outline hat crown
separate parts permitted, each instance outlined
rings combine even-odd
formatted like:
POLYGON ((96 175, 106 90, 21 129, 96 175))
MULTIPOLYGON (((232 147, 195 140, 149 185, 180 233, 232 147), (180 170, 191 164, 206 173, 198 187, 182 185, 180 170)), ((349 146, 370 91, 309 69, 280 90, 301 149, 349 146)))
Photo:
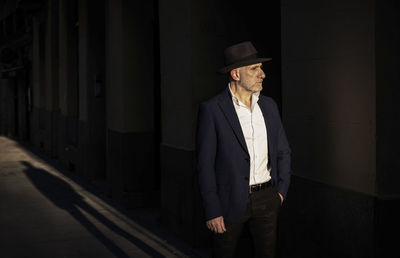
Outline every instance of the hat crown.
POLYGON ((250 41, 246 41, 229 47, 225 49, 224 54, 224 62, 226 66, 237 62, 255 58, 257 57, 257 51, 253 45, 250 41))
POLYGON ((244 42, 240 43, 229 47, 224 50, 224 62, 225 66, 218 70, 219 73, 226 73, 236 68, 253 64, 260 63, 273 60, 270 58, 259 58, 257 55, 257 51, 253 45, 249 40, 244 42))

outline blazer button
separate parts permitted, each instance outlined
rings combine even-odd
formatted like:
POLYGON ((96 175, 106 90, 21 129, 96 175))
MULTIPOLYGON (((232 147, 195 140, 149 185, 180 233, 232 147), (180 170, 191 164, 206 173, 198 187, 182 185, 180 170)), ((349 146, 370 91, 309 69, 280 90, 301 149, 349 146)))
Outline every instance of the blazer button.
POLYGON ((248 178, 247 176, 243 178, 247 181, 249 180, 249 177, 248 178))
POLYGON ((246 156, 245 161, 249 162, 249 158, 247 157, 246 156))

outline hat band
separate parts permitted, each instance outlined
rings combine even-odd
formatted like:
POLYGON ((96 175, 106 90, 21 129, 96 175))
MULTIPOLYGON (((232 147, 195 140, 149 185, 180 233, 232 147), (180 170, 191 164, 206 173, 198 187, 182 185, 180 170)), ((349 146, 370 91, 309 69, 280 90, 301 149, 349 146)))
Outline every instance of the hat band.
POLYGON ((231 65, 235 63, 241 62, 245 62, 251 60, 257 59, 257 57, 258 59, 257 54, 252 54, 254 55, 250 55, 240 59, 232 60, 228 60, 231 62, 225 62, 225 66, 227 66, 231 65))

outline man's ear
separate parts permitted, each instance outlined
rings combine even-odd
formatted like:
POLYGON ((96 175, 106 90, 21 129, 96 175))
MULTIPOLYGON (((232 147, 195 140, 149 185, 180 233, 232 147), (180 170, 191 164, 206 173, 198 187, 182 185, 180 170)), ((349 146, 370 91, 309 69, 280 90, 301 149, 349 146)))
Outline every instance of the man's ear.
POLYGON ((230 74, 232 78, 236 81, 240 79, 239 73, 238 69, 234 69, 230 71, 230 74))

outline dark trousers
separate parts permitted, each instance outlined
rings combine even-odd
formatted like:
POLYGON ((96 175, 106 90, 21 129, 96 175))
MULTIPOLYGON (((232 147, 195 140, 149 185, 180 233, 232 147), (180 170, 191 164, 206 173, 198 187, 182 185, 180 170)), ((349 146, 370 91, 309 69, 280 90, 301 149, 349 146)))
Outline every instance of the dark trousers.
POLYGON ((215 233, 213 234, 214 246, 214 257, 234 257, 237 244, 245 224, 247 224, 253 240, 254 252, 256 257, 264 257, 273 258, 275 257, 275 253, 277 233, 277 219, 281 204, 281 200, 275 188, 271 186, 256 192, 249 194, 246 210, 241 220, 237 222, 233 222, 225 221, 226 232, 222 234, 215 233))

